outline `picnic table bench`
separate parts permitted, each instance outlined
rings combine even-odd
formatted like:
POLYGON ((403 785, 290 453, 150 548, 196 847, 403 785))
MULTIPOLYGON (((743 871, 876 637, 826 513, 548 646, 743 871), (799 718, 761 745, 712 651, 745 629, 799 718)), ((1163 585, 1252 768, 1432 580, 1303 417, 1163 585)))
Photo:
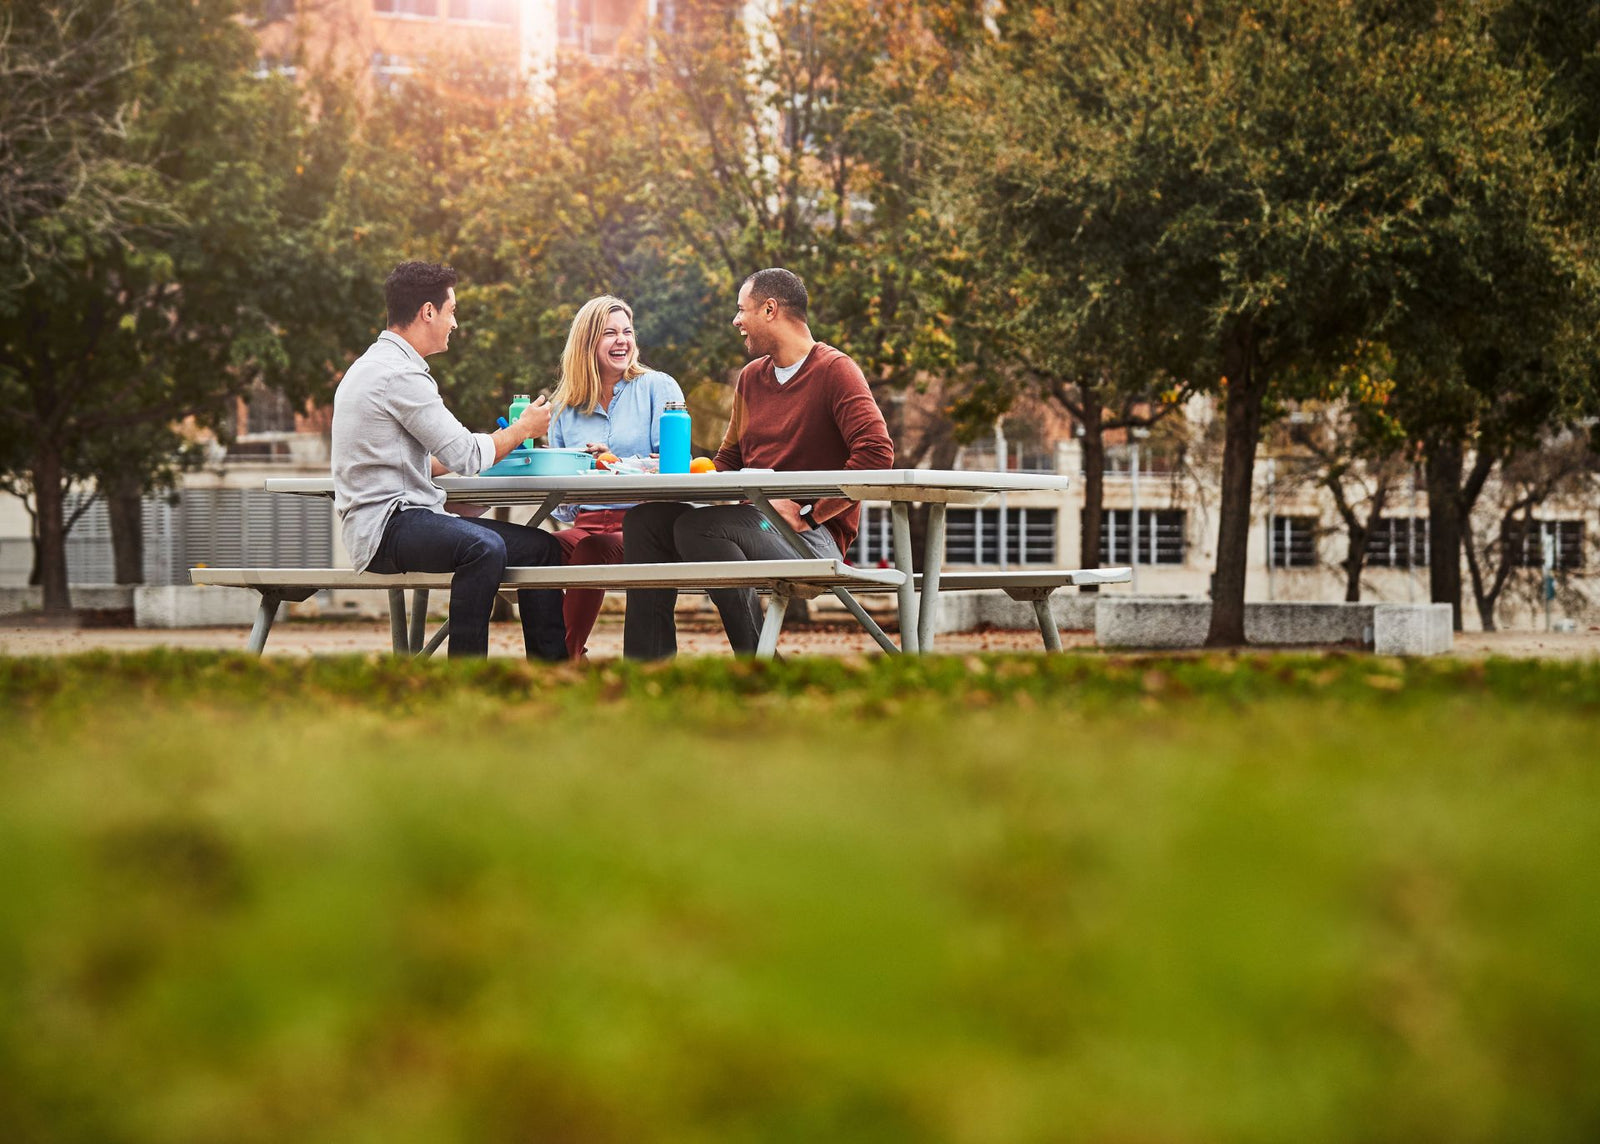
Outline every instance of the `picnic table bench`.
MULTIPOLYGON (((835 559, 765 561, 507 568, 501 590, 532 588, 751 588, 768 593, 768 602, 757 656, 773 655, 790 598, 810 598, 839 586, 855 592, 898 590, 906 579, 898 569, 857 568, 835 559)), ((255 589, 262 598, 247 646, 252 653, 261 654, 282 602, 299 602, 324 589, 381 590, 388 592, 393 644, 396 654, 431 655, 449 633, 443 625, 424 643, 428 592, 450 589, 450 573, 375 574, 345 569, 206 568, 191 569, 194 584, 255 589), (408 589, 414 593, 409 624, 404 594, 408 589)), ((943 591, 1000 590, 1015 600, 1032 603, 1046 650, 1059 652, 1063 646, 1048 602, 1055 591, 1067 586, 1129 582, 1129 568, 948 572, 941 575, 943 591)), ((924 590, 923 574, 916 575, 917 590, 924 590)))
MULTIPOLYGON (((500 589, 750 588, 767 593, 768 599, 756 655, 772 657, 790 598, 808 598, 835 588, 896 590, 906 578, 898 569, 857 568, 833 558, 760 561, 559 566, 506 568, 500 589)), ((450 588, 451 573, 419 573, 383 574, 326 568, 291 569, 198 567, 190 570, 193 584, 248 588, 260 592, 261 600, 247 648, 261 655, 282 602, 299 602, 324 589, 388 591, 394 651, 398 654, 431 655, 449 632, 445 624, 424 644, 428 591, 450 588), (404 592, 414 591, 411 619, 408 627, 404 592)))
MULTIPOLYGON (((1127 567, 1092 569, 1043 569, 943 572, 937 573, 938 591, 1002 590, 1013 600, 1032 604, 1043 642, 1048 651, 1057 652, 1062 650, 1059 632, 1050 607, 1050 597, 1059 589, 1070 586, 1101 585, 1132 582, 1132 569, 1127 567)), ((925 592, 925 573, 914 576, 916 591, 925 592)))

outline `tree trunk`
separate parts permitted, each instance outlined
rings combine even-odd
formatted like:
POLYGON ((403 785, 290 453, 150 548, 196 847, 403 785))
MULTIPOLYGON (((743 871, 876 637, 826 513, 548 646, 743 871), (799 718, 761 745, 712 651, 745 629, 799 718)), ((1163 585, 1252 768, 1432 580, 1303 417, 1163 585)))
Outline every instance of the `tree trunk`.
POLYGON ((1267 386, 1263 371, 1256 369, 1253 331, 1248 321, 1242 321, 1230 333, 1224 353, 1226 385, 1225 414, 1226 419, 1216 567, 1212 579, 1210 624, 1205 647, 1241 646, 1245 643, 1244 610, 1254 464, 1260 433, 1263 404, 1267 386))
POLYGON ((1361 598, 1361 575, 1363 568, 1367 531, 1361 528, 1350 533, 1350 548, 1344 563, 1346 580, 1344 602, 1359 603, 1361 598))
MULTIPOLYGON (((1092 395, 1086 393, 1081 417, 1083 428, 1084 502, 1079 563, 1079 568, 1090 569, 1099 567, 1099 555, 1104 525, 1104 494, 1105 448, 1102 409, 1092 395)), ((1080 592, 1098 592, 1098 585, 1088 585, 1080 587, 1080 592)), ((1133 533, 1137 538, 1137 521, 1133 533)))
POLYGON ((39 587, 42 583, 42 569, 41 546, 36 512, 30 518, 30 538, 32 562, 27 583, 29 587, 39 587))
POLYGON ((1430 601, 1451 603, 1454 630, 1462 631, 1461 564, 1462 533, 1461 488, 1464 460, 1462 442, 1458 439, 1431 440, 1426 446, 1425 469, 1429 509, 1430 601))
POLYGON ((1361 600, 1361 576, 1364 566, 1367 544, 1373 523, 1380 519, 1387 500, 1387 484, 1381 483, 1372 498, 1365 524, 1353 521, 1349 529, 1349 547, 1344 565, 1346 573, 1345 601, 1355 603, 1361 600))
MULTIPOLYGON (((1485 587, 1483 572, 1479 559, 1475 551, 1475 543, 1469 537, 1464 546, 1464 552, 1466 559, 1475 602, 1483 632, 1492 632, 1498 630, 1494 614, 1499 591, 1498 586, 1492 589, 1485 587)), ((1508 554, 1501 552, 1502 563, 1509 559, 1508 554)))
POLYGON ((115 479, 107 482, 105 492, 113 550, 115 584, 143 584, 142 491, 136 481, 115 479))
POLYGON ((61 615, 71 611, 65 550, 64 491, 62 477, 63 469, 60 451, 52 443, 40 442, 35 451, 32 476, 38 524, 38 561, 43 600, 43 610, 46 614, 61 615))

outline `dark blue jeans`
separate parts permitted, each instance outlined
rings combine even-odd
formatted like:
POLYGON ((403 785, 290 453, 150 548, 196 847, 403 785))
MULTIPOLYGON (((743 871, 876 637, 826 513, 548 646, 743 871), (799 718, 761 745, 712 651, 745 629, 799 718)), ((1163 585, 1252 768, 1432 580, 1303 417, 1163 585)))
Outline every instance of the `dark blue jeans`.
MULTIPOLYGON (((453 572, 449 612, 449 657, 487 656, 489 620, 496 592, 507 566, 549 566, 561 564, 561 547, 548 532, 487 518, 469 519, 419 508, 397 510, 390 518, 378 551, 367 570, 384 574, 404 572, 453 572)), ((527 657, 559 662, 567 657, 561 590, 519 590, 518 599, 527 657)))

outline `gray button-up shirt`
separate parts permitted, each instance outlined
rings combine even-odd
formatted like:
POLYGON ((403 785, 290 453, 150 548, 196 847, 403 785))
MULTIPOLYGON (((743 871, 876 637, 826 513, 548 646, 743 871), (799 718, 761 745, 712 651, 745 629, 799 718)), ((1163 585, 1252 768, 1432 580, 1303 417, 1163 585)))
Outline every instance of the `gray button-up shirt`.
POLYGON ((443 512, 444 494, 432 481, 429 458, 436 457, 449 471, 471 476, 494 464, 495 442, 486 434, 472 434, 446 408, 424 358, 403 338, 387 330, 346 372, 335 391, 331 449, 336 511, 342 524, 342 538, 356 570, 364 571, 375 557, 390 515, 401 507, 443 512))

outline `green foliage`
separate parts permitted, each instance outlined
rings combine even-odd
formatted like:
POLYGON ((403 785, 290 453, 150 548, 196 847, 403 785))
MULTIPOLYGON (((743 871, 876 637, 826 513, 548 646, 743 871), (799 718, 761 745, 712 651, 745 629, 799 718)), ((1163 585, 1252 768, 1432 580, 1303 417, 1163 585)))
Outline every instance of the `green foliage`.
POLYGON ((47 608, 65 607, 66 576, 59 519, 62 487, 76 477, 137 489, 160 485, 181 455, 180 419, 221 426, 237 395, 259 379, 299 397, 326 397, 340 349, 351 342, 348 291, 356 280, 323 220, 350 120, 349 98, 334 81, 301 90, 288 80, 254 78, 255 44, 233 0, 141 0, 121 6, 111 53, 123 63, 101 97, 119 129, 104 145, 106 161, 141 177, 144 197, 125 206, 117 228, 87 225, 68 209, 41 220, 58 235, 51 256, 32 265, 32 278, 0 313, 0 406, 6 410, 0 462, 9 473, 25 472, 38 502, 47 608))
MULTIPOLYGON (((1224 465, 1213 638, 1240 636, 1252 462, 1265 403, 1315 395, 1297 388, 1383 341, 1398 361, 1395 410, 1418 437, 1462 403, 1498 402, 1523 433, 1537 434, 1570 385, 1569 359, 1583 360, 1596 298, 1584 231, 1573 214, 1570 176, 1543 145, 1554 122, 1529 73, 1503 60, 1482 5, 1255 2, 1061 2, 1007 9, 994 46, 959 83, 951 114, 950 207, 990 250, 989 274, 1008 286, 1023 349, 1065 377, 1115 370, 1139 383, 1153 370, 1225 393, 1229 430, 1224 465)), ((1469 431, 1470 417, 1450 425, 1457 440, 1469 431)))
POLYGON ((1064 1123, 1086 1139, 1587 1140, 1600 1117, 1591 1078, 1600 1066, 1599 936, 1587 874, 1600 858, 1592 728, 1600 703, 1597 665, 1383 661, 1365 657, 883 659, 543 668, 508 661, 462 664, 161 654, 0 662, 0 1012, 0 1112, 13 1138, 42 1141, 361 1140, 1060 1140, 1064 1123))
POLYGON ((502 105, 493 122, 447 91, 431 89, 425 111, 414 89, 378 105, 374 163, 355 165, 350 217, 375 220, 367 232, 386 255, 438 249, 465 273, 462 345, 438 370, 452 402, 468 417, 488 415, 515 389, 545 389, 554 378, 569 319, 583 300, 600 292, 618 293, 634 306, 645 361, 676 375, 690 395, 701 445, 714 445, 722 430, 726 384, 742 363, 729 321, 738 284, 756 268, 784 264, 806 277, 813 293, 812 324, 818 336, 854 354, 873 383, 890 392, 916 383, 922 370, 954 366, 953 316, 942 308, 955 293, 966 256, 951 229, 912 202, 912 189, 925 173, 914 126, 946 79, 961 24, 940 24, 919 6, 829 0, 818 4, 756 6, 743 27, 719 5, 679 5, 671 28, 658 27, 652 55, 620 68, 561 67, 548 94, 502 105), (383 231, 379 201, 399 220, 412 204, 444 203, 438 218, 383 231))

